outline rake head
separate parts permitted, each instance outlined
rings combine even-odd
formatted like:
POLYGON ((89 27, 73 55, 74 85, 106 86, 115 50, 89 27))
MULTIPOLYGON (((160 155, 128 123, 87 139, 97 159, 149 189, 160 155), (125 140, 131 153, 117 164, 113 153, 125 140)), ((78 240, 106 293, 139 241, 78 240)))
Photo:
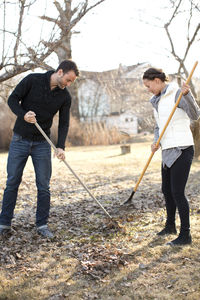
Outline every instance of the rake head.
POLYGON ((115 220, 113 218, 111 219, 107 219, 105 222, 105 229, 108 230, 114 230, 116 232, 124 232, 125 230, 124 224, 123 226, 120 222, 119 222, 115 220))
POLYGON ((127 200, 120 205, 126 205, 130 204, 134 194, 135 194, 135 193, 134 189, 131 194, 127 200))

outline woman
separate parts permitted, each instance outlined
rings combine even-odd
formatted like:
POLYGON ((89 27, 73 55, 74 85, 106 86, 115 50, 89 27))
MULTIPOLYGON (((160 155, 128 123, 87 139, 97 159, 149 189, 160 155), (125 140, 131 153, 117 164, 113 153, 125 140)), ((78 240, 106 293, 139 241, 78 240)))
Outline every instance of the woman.
POLYGON ((143 82, 150 92, 154 94, 150 101, 153 106, 156 125, 154 135, 154 142, 151 147, 153 152, 157 151, 159 147, 156 147, 156 142, 165 125, 170 114, 181 91, 182 91, 183 95, 179 104, 160 142, 160 144, 162 151, 162 191, 165 198, 167 217, 165 227, 157 235, 162 236, 168 234, 176 234, 175 217, 177 207, 178 209, 180 220, 180 232, 177 238, 168 243, 170 245, 180 245, 191 244, 192 240, 190 230, 189 204, 185 194, 185 189, 194 153, 194 143, 192 134, 190 128, 190 120, 197 120, 200 115, 200 110, 191 93, 187 84, 183 83, 181 90, 179 88, 177 84, 173 82, 168 84, 166 74, 159 70, 154 68, 150 68, 143 74, 143 82))

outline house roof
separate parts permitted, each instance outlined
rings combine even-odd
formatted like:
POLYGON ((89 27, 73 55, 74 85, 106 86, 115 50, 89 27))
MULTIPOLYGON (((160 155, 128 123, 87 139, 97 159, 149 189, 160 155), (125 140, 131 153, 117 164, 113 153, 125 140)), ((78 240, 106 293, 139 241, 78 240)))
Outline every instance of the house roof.
POLYGON ((100 72, 86 71, 80 71, 80 79, 90 79, 95 80, 98 78, 100 78, 104 80, 112 78, 114 79, 121 78, 140 78, 143 71, 149 67, 151 66, 147 63, 137 63, 139 64, 128 66, 127 66, 120 64, 118 68, 116 69, 109 70, 100 72))
POLYGON ((90 84, 87 82, 91 80, 94 82, 102 89, 102 93, 105 93, 108 99, 111 114, 116 112, 120 113, 122 110, 127 111, 127 110, 132 111, 136 114, 143 111, 142 106, 145 106, 143 101, 142 105, 137 101, 143 99, 148 99, 149 97, 143 86, 143 83, 141 78, 143 73, 150 65, 147 63, 137 63, 139 64, 129 66, 119 65, 120 66, 116 69, 100 72, 80 71, 80 84, 90 84), (136 105, 136 101, 137 103, 137 108, 136 105))

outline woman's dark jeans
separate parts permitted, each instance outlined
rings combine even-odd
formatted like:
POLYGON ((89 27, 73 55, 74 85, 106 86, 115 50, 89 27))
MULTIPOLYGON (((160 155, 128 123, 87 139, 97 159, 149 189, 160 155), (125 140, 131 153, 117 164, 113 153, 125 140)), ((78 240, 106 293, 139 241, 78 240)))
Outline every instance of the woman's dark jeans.
POLYGON ((167 216, 167 220, 166 224, 169 225, 175 224, 175 220, 176 206, 178 209, 181 225, 181 231, 187 231, 190 229, 189 210, 189 204, 187 199, 185 195, 185 188, 189 174, 192 161, 194 155, 194 151, 193 146, 191 146, 183 150, 181 155, 170 168, 162 166, 162 191, 164 195, 166 204, 167 216))
MULTIPOLYGON (((27 161, 29 154, 31 156, 35 172, 36 179, 37 193, 37 200, 36 223, 37 226, 41 226, 46 224, 49 216, 50 204, 50 195, 49 186, 51 174, 51 149, 49 144, 45 141, 37 142, 24 139, 19 135, 15 133, 13 136, 10 146, 7 165, 7 174, 8 172, 6 187, 4 193, 2 207, 2 211, 0 215, 0 224, 10 226, 12 220, 18 192, 18 189, 21 182, 22 178, 23 171, 27 161)), ((29 192, 31 193, 31 188, 29 192)))

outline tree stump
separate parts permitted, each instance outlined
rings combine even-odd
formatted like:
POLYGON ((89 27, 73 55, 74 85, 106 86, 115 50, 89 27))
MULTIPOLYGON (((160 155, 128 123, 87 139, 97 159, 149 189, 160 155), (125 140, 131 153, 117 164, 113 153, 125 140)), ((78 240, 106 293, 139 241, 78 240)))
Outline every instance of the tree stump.
POLYGON ((131 146, 129 145, 122 145, 120 146, 121 150, 121 154, 123 155, 131 152, 131 146))

